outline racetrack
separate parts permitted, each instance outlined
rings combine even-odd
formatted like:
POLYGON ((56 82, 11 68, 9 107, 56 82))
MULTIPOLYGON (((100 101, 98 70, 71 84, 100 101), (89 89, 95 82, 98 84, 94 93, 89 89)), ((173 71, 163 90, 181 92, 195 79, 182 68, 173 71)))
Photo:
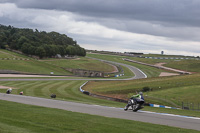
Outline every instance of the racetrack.
MULTIPOLYGON (((91 105, 78 103, 63 101, 34 97, 26 96, 19 95, 5 94, 0 93, 0 99, 3 100, 11 101, 21 103, 34 105, 60 109, 67 110, 75 112, 78 112, 90 114, 104 116, 108 117, 125 119, 138 121, 151 123, 165 125, 176 127, 191 129, 198 130, 200 131, 200 118, 186 117, 176 116, 178 115, 163 114, 150 112, 140 111, 139 112, 125 111, 121 108, 116 108, 101 106, 95 105, 91 105)), ((130 80, 135 79, 146 78, 146 76, 143 72, 136 68, 132 66, 124 64, 118 63, 116 64, 122 65, 127 67, 133 72, 134 72, 135 76, 128 79, 41 79, 43 78, 37 79, 15 79, 0 79, 0 81, 24 81, 45 80, 130 80)))
MULTIPOLYGON (((0 81, 31 81, 44 80, 48 81, 46 80, 110 80, 108 81, 117 80, 131 80, 136 79, 147 78, 146 74, 145 74, 139 69, 133 66, 132 66, 125 64, 115 62, 107 61, 105 61, 113 64, 121 65, 126 67, 132 72, 135 74, 134 76, 126 79, 118 79, 114 78, 116 79, 103 78, 105 79, 101 78, 87 78, 77 79, 72 77, 70 78, 65 78, 61 79, 61 77, 69 77, 71 76, 53 76, 37 75, 28 75, 12 74, 0 74, 0 77, 5 77, 3 78, 12 77, 20 77, 20 79, 13 78, 11 79, 0 79, 0 81), (34 77, 30 79, 24 79, 21 77, 34 77), (42 77, 51 77, 51 79, 42 79, 42 77), (60 77, 59 79, 53 79, 53 77, 60 77), (40 79, 35 78, 37 77, 40 77, 40 79), (33 79, 34 78, 36 79, 33 79)), ((100 61, 104 61, 106 60, 102 60, 100 61)))
POLYGON ((176 115, 164 114, 149 112, 143 111, 135 112, 129 111, 125 111, 121 108, 108 107, 95 105, 91 105, 78 103, 63 101, 48 99, 35 97, 25 96, 19 95, 5 94, 0 93, 0 99, 2 100, 13 101, 19 103, 28 104, 46 107, 55 108, 71 111, 75 112, 88 113, 86 114, 98 115, 108 117, 124 119, 151 123, 170 126, 183 128, 190 129, 199 130, 200 132, 200 118, 188 117, 183 117, 176 115))

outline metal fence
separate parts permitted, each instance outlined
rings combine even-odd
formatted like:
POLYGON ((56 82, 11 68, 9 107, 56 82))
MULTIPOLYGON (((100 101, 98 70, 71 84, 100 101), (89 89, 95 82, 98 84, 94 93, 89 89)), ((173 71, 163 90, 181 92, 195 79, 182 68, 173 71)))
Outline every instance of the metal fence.
POLYGON ((181 108, 187 110, 189 110, 200 111, 200 103, 196 103, 195 105, 195 103, 183 102, 182 101, 182 105, 181 108))
POLYGON ((165 105, 168 106, 172 106, 170 107, 180 108, 186 110, 200 111, 200 103, 196 103, 187 101, 184 101, 176 99, 177 100, 173 99, 177 102, 175 103, 171 101, 167 99, 170 99, 166 96, 162 97, 164 96, 159 96, 161 97, 157 96, 156 97, 150 96, 144 96, 147 100, 148 102, 148 98, 149 99, 162 102, 167 104, 165 105))

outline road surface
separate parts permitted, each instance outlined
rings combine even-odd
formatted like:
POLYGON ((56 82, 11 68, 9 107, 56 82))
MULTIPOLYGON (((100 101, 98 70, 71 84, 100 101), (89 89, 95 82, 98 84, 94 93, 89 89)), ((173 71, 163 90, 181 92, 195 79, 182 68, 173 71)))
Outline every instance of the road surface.
POLYGON ((188 117, 181 117, 176 115, 164 114, 158 114, 150 112, 141 111, 139 112, 125 111, 121 108, 108 107, 95 105, 91 105, 78 103, 63 101, 49 99, 41 98, 26 96, 19 95, 5 94, 0 93, 0 99, 2 100, 13 101, 19 103, 34 105, 46 107, 61 109, 76 112, 86 113, 89 114, 103 116, 107 117, 124 119, 138 121, 152 123, 156 124, 165 125, 182 128, 198 130, 200 131, 200 118, 188 117))

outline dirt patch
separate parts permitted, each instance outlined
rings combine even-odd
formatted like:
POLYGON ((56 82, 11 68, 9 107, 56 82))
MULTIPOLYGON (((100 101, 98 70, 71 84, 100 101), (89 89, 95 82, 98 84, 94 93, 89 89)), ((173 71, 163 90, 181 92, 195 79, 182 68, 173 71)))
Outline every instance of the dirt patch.
POLYGON ((16 89, 11 87, 5 86, 1 86, 0 84, 0 89, 10 89, 8 88, 16 89))
POLYGON ((76 58, 74 59, 70 59, 73 60, 80 60, 80 58, 76 58))
POLYGON ((175 73, 163 72, 161 72, 160 76, 159 74, 160 77, 167 76, 174 76, 179 75, 181 74, 175 73))
POLYGON ((163 66, 164 64, 168 64, 166 63, 156 63, 155 66, 163 66))
POLYGON ((30 75, 16 74, 0 74, 0 77, 70 77, 68 76, 55 76, 41 75, 30 75))

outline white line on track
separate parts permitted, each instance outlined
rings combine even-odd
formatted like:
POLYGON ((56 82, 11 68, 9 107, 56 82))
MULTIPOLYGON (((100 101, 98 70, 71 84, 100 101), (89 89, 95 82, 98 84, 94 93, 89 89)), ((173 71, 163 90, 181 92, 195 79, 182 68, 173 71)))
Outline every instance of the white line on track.
MULTIPOLYGON (((187 116, 179 115, 164 113, 159 113, 155 112, 147 111, 138 110, 138 112, 142 112, 152 114, 164 115, 169 116, 180 117, 184 118, 193 119, 200 120, 200 118, 199 117, 195 117, 187 116)), ((103 106, 103 107, 112 108, 123 109, 125 108, 111 107, 107 106, 103 106)), ((96 106, 100 106, 102 105, 93 105, 96 106)), ((134 113, 134 112, 133 111, 133 113, 134 113)))

